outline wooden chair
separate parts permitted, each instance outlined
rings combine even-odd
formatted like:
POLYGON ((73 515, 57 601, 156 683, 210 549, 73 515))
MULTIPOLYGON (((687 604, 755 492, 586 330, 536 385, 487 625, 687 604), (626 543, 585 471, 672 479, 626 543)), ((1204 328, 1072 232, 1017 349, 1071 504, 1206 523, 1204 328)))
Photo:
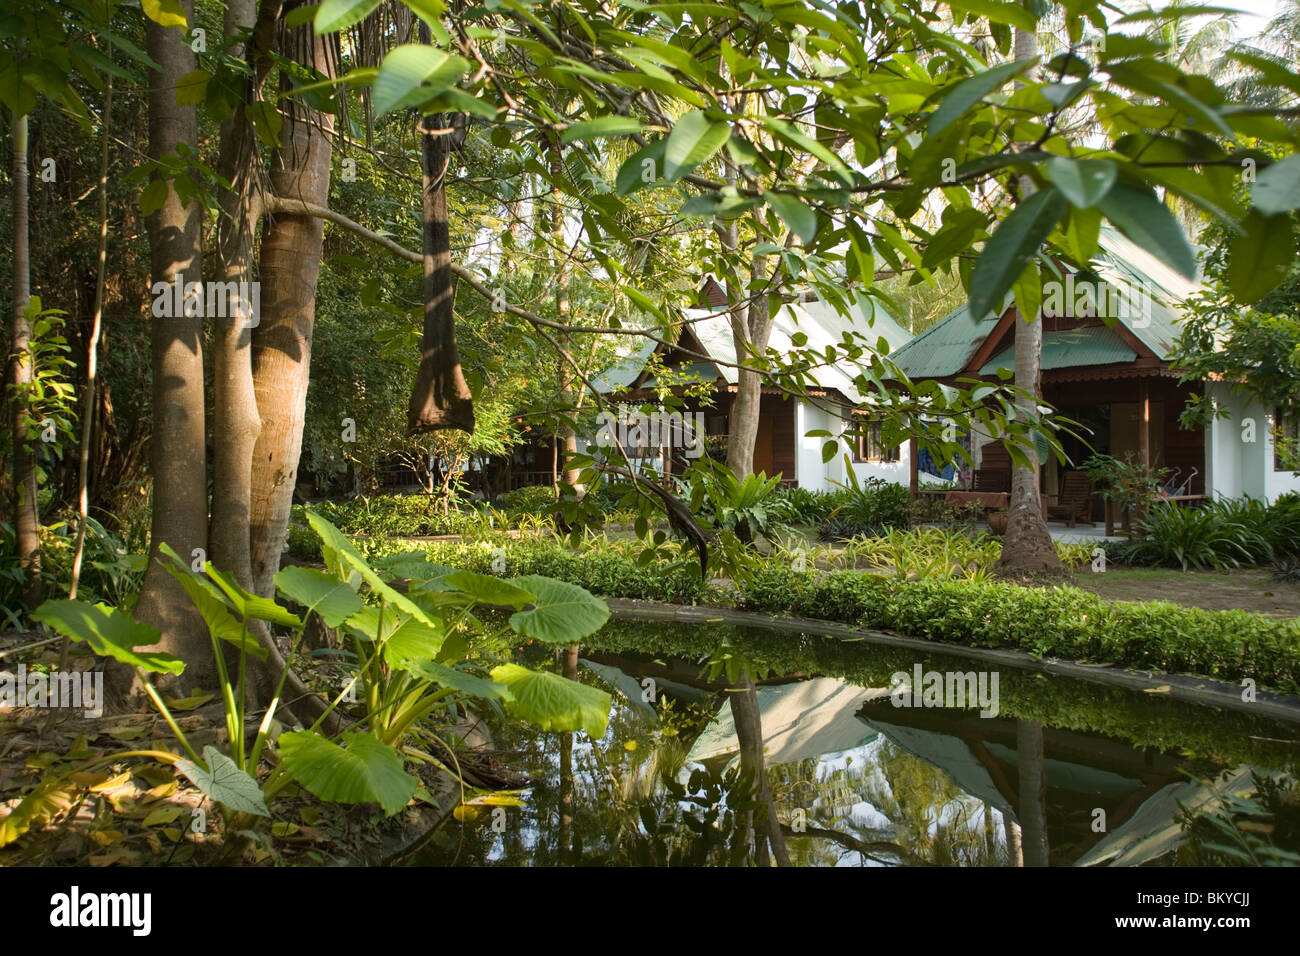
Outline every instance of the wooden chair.
POLYGON ((1092 480, 1085 471, 1073 471, 1064 475, 1056 503, 1047 506, 1048 517, 1065 521, 1069 527, 1075 527, 1077 521, 1081 520, 1093 525, 1092 517, 1094 489, 1092 480))

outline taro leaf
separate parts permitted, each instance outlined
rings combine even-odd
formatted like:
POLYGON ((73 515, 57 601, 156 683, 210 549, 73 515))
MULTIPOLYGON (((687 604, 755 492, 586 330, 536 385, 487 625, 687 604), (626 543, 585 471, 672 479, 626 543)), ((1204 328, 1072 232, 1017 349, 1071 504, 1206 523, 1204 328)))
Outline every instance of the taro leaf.
POLYGON ((514 578, 514 582, 536 596, 531 609, 515 612, 508 621, 514 630, 521 635, 548 643, 573 644, 599 630, 609 618, 609 609, 606 603, 580 586, 537 575, 514 578))
POLYGON ((982 319, 992 310, 1000 306, 1005 295, 1024 272, 1068 207, 1062 194, 1051 187, 1030 195, 998 226, 984 247, 971 276, 969 310, 972 316, 982 319))
POLYGON ((1196 274, 1196 257, 1178 221, 1170 209, 1147 190, 1119 183, 1099 203, 1100 211, 1130 239, 1187 278, 1194 278, 1196 274))
POLYGON ((501 664, 491 671, 492 678, 509 689, 514 699, 506 703, 507 711, 543 729, 564 732, 584 730, 594 739, 603 738, 611 704, 611 694, 552 673, 533 671, 515 664, 501 664))
POLYGON ((211 562, 206 562, 205 569, 207 574, 225 594, 231 604, 245 620, 255 619, 293 628, 301 628, 303 622, 296 616, 270 599, 261 597, 248 592, 229 576, 213 567, 211 562))
POLYGON ((385 583, 350 542, 333 524, 314 512, 307 511, 308 521, 320 537, 327 566, 342 580, 345 572, 349 566, 357 572, 375 594, 382 596, 388 604, 395 606, 410 616, 430 625, 434 623, 420 607, 385 583))
POLYGON ((1061 193, 1077 208, 1088 208, 1097 204, 1114 185, 1117 175, 1117 166, 1107 159, 1088 159, 1076 160, 1061 156, 1054 156, 1045 163, 1044 170, 1047 176, 1061 193))
POLYGON ((160 545, 160 551, 171 559, 171 563, 164 563, 163 568, 176 579, 191 598, 213 637, 230 643, 261 659, 265 659, 267 653, 249 633, 232 612, 230 604, 222 592, 206 579, 192 572, 167 543, 160 545))
POLYGON ((463 570, 446 575, 442 580, 480 604, 507 606, 521 608, 536 600, 536 595, 515 583, 491 576, 463 570))
POLYGON ((368 641, 387 640, 400 626, 412 618, 391 608, 385 608, 382 613, 383 629, 382 636, 379 631, 380 626, 381 608, 371 605, 365 605, 342 624, 347 630, 368 641))
POLYGON ((498 682, 475 676, 454 668, 427 661, 410 668, 412 673, 445 687, 456 690, 468 695, 484 699, 496 699, 508 702, 513 700, 513 695, 508 687, 498 682))
POLYGON ((1252 201, 1257 210, 1266 215, 1272 215, 1300 208, 1300 156, 1290 156, 1270 166, 1259 174, 1251 192, 1252 201))
POLYGON ((731 127, 726 121, 709 119, 702 111, 692 110, 676 121, 668 137, 664 153, 664 181, 672 182, 689 173, 706 161, 726 143, 731 134, 731 127))
POLYGON ((290 599, 308 608, 308 613, 315 612, 328 627, 337 627, 354 614, 364 605, 359 595, 346 584, 339 582, 335 577, 314 569, 297 566, 289 566, 276 573, 275 582, 281 593, 290 599))
POLYGON ((404 771, 402 759, 396 749, 364 733, 345 734, 343 747, 313 731, 284 732, 279 738, 278 749, 284 771, 318 798, 331 802, 348 803, 377 802, 390 816, 405 807, 417 789, 418 780, 404 771))
POLYGON ((198 789, 214 801, 235 812, 243 812, 266 817, 270 816, 262 791, 255 780, 249 774, 242 770, 228 757, 211 745, 207 745, 202 753, 208 769, 186 759, 176 760, 176 768, 193 782, 198 789))
POLYGON ((186 666, 184 661, 167 653, 135 651, 136 647, 157 644, 161 633, 151 626, 134 620, 130 614, 102 603, 94 605, 74 599, 47 600, 31 614, 32 619, 47 624, 60 634, 70 639, 87 643, 96 653, 142 669, 147 672, 181 674, 186 666))
POLYGON ((383 650, 384 659, 390 666, 401 669, 410 669, 412 665, 433 660, 441 649, 445 634, 441 626, 431 626, 415 620, 407 620, 390 635, 384 645, 383 650))

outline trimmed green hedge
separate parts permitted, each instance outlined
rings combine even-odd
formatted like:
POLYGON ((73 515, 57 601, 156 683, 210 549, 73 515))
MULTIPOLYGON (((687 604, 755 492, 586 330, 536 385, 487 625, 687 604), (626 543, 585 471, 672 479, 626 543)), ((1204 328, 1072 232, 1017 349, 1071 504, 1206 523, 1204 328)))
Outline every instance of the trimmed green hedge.
POLYGON ((741 590, 742 606, 755 610, 830 620, 975 647, 1015 647, 1043 655, 1236 680, 1246 678, 1293 693, 1300 691, 1300 618, 1277 618, 1239 610, 1211 611, 1163 602, 1111 602, 1072 586, 1042 589, 995 581, 943 580, 904 581, 852 571, 835 572, 818 579, 811 573, 798 574, 785 568, 767 568, 741 590))

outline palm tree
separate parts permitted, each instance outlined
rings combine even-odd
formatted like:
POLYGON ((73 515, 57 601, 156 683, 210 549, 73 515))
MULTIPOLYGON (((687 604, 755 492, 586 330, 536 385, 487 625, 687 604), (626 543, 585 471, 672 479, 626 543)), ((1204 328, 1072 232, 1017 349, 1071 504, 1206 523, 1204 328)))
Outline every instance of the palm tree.
MULTIPOLYGON (((1057 555, 1043 514, 1039 486, 1037 449, 1031 444, 1024 449, 1029 461, 1026 465, 1016 464, 1013 469, 1008 523, 998 567, 1002 573, 1048 572, 1061 570, 1062 564, 1057 555)), ((1015 384, 1024 396, 1017 404, 1031 415, 1036 411, 1041 370, 1042 324, 1038 316, 1017 317, 1014 337, 1015 363, 1015 384)), ((1037 55, 1037 37, 1034 32, 1017 29, 1014 35, 1014 56, 1016 60, 1031 59, 1037 55)), ((1026 176, 1020 179, 1021 196, 1027 196, 1033 189, 1033 182, 1026 176)))

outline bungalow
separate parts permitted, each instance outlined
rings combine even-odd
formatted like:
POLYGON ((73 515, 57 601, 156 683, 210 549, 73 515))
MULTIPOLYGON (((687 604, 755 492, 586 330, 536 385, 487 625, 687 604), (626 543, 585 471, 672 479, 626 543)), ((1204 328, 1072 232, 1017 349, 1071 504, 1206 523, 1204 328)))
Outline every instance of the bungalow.
MULTIPOLYGON (((630 407, 656 401, 656 369, 671 370, 673 392, 685 395, 686 423, 702 425, 705 448, 718 455, 724 447, 738 379, 737 358, 724 293, 711 278, 704 286, 704 307, 686 310, 680 334, 673 348, 647 340, 619 362, 593 379, 592 385, 612 403, 625 406, 627 415, 638 417, 630 407), (706 386, 704 400, 697 397, 701 385, 706 386)), ((814 385, 805 396, 790 397, 777 387, 763 387, 753 471, 781 477, 783 486, 825 491, 848 478, 842 454, 828 463, 822 461, 823 438, 807 437, 809 431, 825 430, 837 435, 864 400, 854 385, 855 370, 845 363, 817 368, 812 375, 814 385)), ((858 333, 872 343, 883 338, 889 350, 898 349, 911 335, 867 296, 854 296, 847 316, 821 300, 786 302, 775 315, 768 347, 782 353, 794 349, 794 335, 806 335, 805 349, 842 344, 845 332, 858 333)), ((886 447, 879 430, 868 427, 853 449, 852 466, 859 479, 877 477, 899 483, 907 481, 910 465, 907 447, 886 447)), ((696 457, 697 445, 661 440, 678 429, 676 420, 657 430, 660 440, 638 442, 642 462, 670 475, 696 457)), ((651 429, 641 428, 637 436, 649 436, 651 429)))
MULTIPOLYGON (((1172 360, 1181 315, 1190 296, 1203 287, 1178 275, 1145 250, 1107 226, 1102 233, 1091 273, 1066 272, 1060 281, 1044 284, 1041 396, 1063 416, 1086 426, 1091 449, 1075 438, 1062 441, 1072 468, 1094 451, 1169 469, 1166 488, 1184 495, 1226 497, 1248 495, 1269 500, 1286 491, 1300 490, 1300 480, 1275 459, 1271 413, 1225 382, 1181 382, 1172 360), (1219 402, 1231 415, 1206 427, 1182 428, 1178 416, 1194 393, 1219 402)), ((1014 369, 1016 308, 1010 300, 1001 312, 978 317, 961 307, 896 350, 890 356, 911 379, 933 379, 949 383, 961 378, 997 381, 999 369, 1014 369)), ((1004 448, 990 435, 976 435, 972 439, 976 489, 998 491, 1009 481, 1010 464, 1004 448)), ((1042 468, 1041 486, 1049 499, 1060 491, 1063 469, 1051 457, 1042 468)))

